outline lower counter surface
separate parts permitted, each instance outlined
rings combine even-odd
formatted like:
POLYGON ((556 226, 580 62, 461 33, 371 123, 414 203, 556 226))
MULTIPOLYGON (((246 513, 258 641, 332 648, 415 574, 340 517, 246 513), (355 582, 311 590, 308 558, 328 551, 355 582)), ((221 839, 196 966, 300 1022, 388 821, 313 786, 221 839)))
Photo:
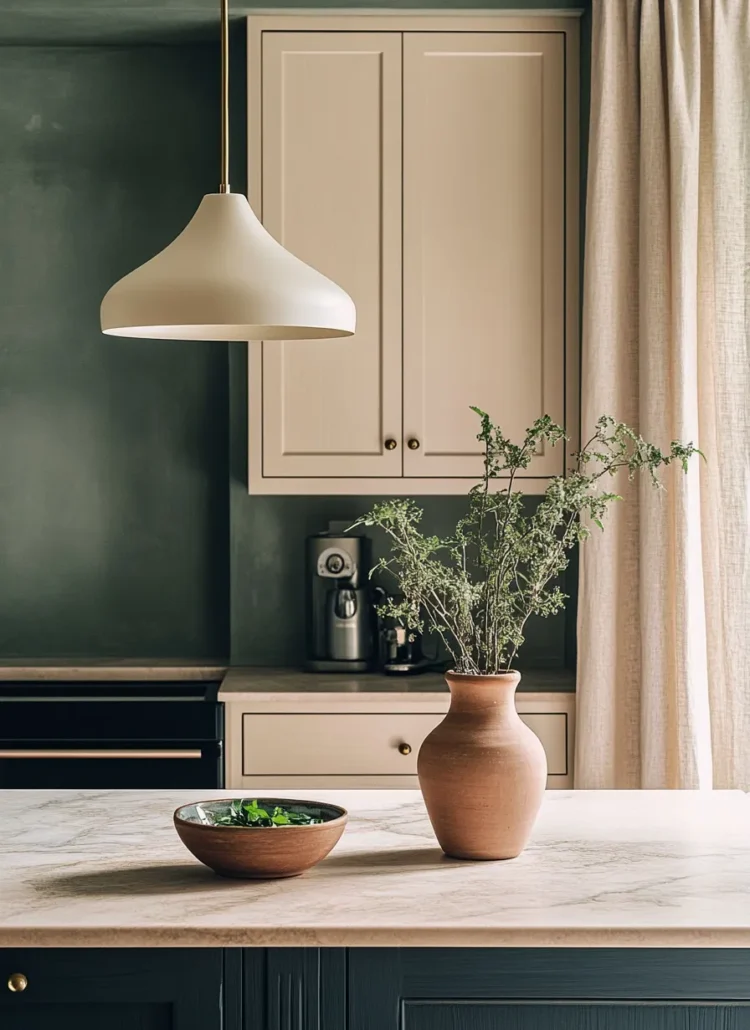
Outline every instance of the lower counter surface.
MULTIPOLYGON (((182 846, 171 824, 173 809, 202 795, 196 792, 62 791, 5 791, 0 800, 0 947, 448 947, 750 947, 750 799, 740 792, 548 792, 530 846, 520 858, 509 862, 469 863, 446 859, 437 847, 418 791, 295 791, 348 807, 352 819, 338 847, 323 863, 298 879, 264 882, 222 880, 199 864, 182 846)), ((257 794, 274 795, 273 785, 258 785, 257 794)))

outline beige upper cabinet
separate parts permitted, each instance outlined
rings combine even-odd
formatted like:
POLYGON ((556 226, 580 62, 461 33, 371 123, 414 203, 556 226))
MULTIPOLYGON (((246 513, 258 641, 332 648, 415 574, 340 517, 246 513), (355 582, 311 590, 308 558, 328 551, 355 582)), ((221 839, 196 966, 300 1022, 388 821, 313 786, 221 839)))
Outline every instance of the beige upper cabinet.
POLYGON ((402 475, 401 448, 387 449, 385 440, 401 440, 401 40, 399 34, 271 32, 262 37, 262 218, 265 226, 286 248, 349 291, 358 309, 355 339, 271 342, 261 344, 259 381, 251 398, 262 405, 262 468, 264 477, 362 477, 402 475))
MULTIPOLYGON (((406 476, 480 476, 482 469, 477 416, 469 409, 473 404, 490 413, 512 439, 521 440, 527 426, 546 412, 558 423, 564 422, 564 287, 565 175, 564 38, 557 33, 408 33, 404 40, 404 427, 410 445, 405 454, 406 476)), ((562 449, 538 455, 529 471, 538 475, 558 475, 564 471, 562 449)))
MULTIPOLYGON (((252 493, 465 493, 482 471, 474 404, 486 409, 513 439, 543 413, 566 426, 575 446, 578 412, 578 21, 572 17, 496 15, 295 15, 249 17, 249 118, 250 200, 266 226, 286 247, 349 290, 357 306, 356 336, 336 341, 254 343, 250 345, 249 484, 252 493)), ((561 447, 537 455, 520 487, 533 494, 566 469, 566 451, 561 447)))

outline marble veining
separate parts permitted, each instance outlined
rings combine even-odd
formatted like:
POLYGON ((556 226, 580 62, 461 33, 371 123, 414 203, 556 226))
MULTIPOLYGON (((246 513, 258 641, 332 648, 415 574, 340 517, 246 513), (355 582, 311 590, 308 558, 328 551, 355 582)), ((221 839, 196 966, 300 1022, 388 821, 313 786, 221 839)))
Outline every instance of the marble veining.
MULTIPOLYGON (((201 792, 64 791, 5 791, 0 798, 0 946, 213 946, 265 945, 390 946, 581 946, 750 947, 750 799, 740 792, 548 792, 530 847, 512 862, 466 863, 445 859, 436 844, 418 791, 299 791, 295 796, 323 800, 349 808, 352 819, 338 847, 324 862, 298 879, 262 883, 221 880, 194 860, 178 840, 170 819, 176 806, 201 799, 201 792)), ((285 795, 266 783, 256 793, 285 795)))

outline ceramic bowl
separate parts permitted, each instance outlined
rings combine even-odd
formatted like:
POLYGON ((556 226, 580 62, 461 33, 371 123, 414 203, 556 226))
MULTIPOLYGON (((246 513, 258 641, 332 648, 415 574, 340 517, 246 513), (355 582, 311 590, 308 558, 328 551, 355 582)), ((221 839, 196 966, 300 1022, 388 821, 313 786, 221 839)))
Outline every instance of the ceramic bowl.
POLYGON ((230 798, 197 802, 179 807, 174 814, 174 824, 181 841, 197 859, 220 875, 233 878, 270 879, 298 876, 326 857, 340 839, 348 819, 347 810, 331 804, 282 798, 258 797, 258 804, 266 808, 281 805, 292 811, 324 819, 322 823, 265 828, 213 825, 212 816, 227 814, 234 799, 230 798))

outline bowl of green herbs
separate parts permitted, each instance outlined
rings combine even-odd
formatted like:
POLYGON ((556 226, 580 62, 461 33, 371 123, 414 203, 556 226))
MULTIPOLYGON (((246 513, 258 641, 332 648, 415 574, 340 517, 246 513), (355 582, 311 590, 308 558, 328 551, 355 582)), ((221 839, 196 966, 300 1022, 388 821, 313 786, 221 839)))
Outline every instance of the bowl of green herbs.
POLYGON ((299 875, 326 857, 341 837, 348 819, 347 810, 328 803, 292 799, 249 796, 196 802, 178 808, 174 814, 175 828, 183 843, 198 860, 222 876, 252 879, 272 879, 299 875))

